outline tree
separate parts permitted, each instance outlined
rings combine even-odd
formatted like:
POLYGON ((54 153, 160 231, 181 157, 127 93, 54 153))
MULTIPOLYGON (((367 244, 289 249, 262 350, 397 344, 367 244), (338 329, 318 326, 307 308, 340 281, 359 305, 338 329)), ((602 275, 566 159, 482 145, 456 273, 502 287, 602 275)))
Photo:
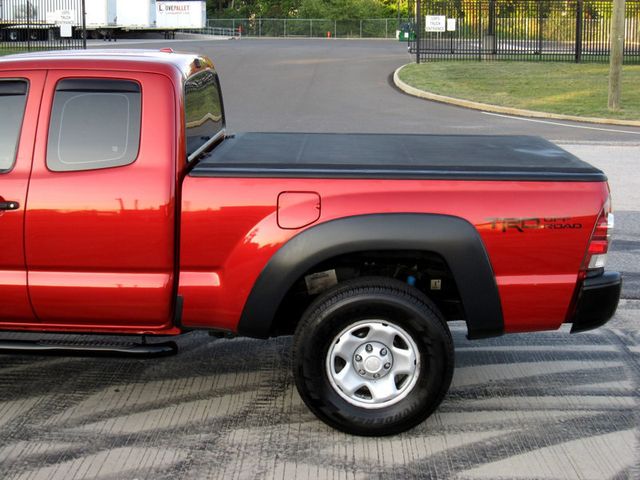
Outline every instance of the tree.
POLYGON ((322 18, 340 20, 370 18, 380 18, 393 15, 394 11, 389 9, 386 5, 377 0, 301 0, 298 18, 322 18))
POLYGON ((625 29, 625 0, 613 0, 613 13, 611 21, 610 65, 608 103, 609 110, 616 110, 620 109, 622 67, 624 51, 625 29))
POLYGON ((402 16, 407 16, 407 0, 270 0, 207 0, 208 15, 212 18, 228 17, 247 18, 261 17, 266 18, 307 18, 348 19, 395 17, 398 13, 398 6, 402 16))

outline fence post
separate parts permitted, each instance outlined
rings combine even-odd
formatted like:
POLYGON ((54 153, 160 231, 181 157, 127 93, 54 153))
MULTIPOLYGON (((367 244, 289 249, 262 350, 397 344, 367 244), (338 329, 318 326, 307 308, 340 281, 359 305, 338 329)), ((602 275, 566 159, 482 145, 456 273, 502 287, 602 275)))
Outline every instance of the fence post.
POLYGON ((82 0, 82 33, 83 45, 83 49, 87 50, 87 40, 86 19, 86 0, 82 0))
POLYGON ((497 55, 497 49, 496 32, 495 28, 496 24, 496 4, 495 0, 489 0, 489 13, 488 28, 488 32, 487 36, 483 36, 483 41, 486 40, 490 43, 488 46, 490 50, 492 55, 497 55))
POLYGON ((538 6, 538 51, 540 58, 542 58, 543 42, 543 21, 542 6, 542 2, 539 1, 537 4, 538 6))
POLYGON ((284 22, 283 33, 284 31, 283 36, 286 37, 287 35, 287 21, 285 17, 283 24, 284 22))
POLYGON ((388 19, 385 19, 385 39, 389 38, 388 37, 388 19))
POLYGON ((28 0, 26 4, 27 14, 27 50, 30 51, 31 49, 31 43, 30 39, 31 35, 31 4, 28 0))
POLYGON ((262 18, 259 18, 259 35, 257 36, 262 37, 262 18))
POLYGON ((482 61, 483 37, 482 13, 482 5, 481 0, 477 0, 476 5, 477 10, 478 14, 477 16, 478 20, 477 30, 478 40, 478 61, 482 61))
POLYGON ((362 22, 363 22, 361 18, 360 23, 360 38, 362 38, 362 22))
POLYGON ((334 20, 334 38, 337 38, 337 20, 334 20))
POLYGON ((583 26, 583 0, 577 0, 576 9, 576 28, 575 61, 576 63, 580 63, 582 54, 583 26))
POLYGON ((489 0, 489 8, 488 31, 488 35, 495 35, 495 27, 496 9, 495 0, 489 0))
POLYGON ((313 19, 310 19, 310 38, 314 37, 313 36, 313 19))
POLYGON ((416 0, 416 30, 415 34, 416 48, 416 63, 420 65, 420 56, 421 30, 422 26, 421 11, 421 0, 416 0))

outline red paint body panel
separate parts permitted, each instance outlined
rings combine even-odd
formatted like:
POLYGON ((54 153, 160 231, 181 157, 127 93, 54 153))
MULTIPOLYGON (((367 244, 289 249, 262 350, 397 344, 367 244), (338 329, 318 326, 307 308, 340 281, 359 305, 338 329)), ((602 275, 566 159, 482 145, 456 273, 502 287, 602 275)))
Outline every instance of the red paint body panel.
POLYGON ((179 334, 181 329, 174 325, 176 293, 182 294, 184 305, 182 320, 186 325, 236 331, 243 307, 260 272, 283 244, 302 231, 333 219, 375 213, 428 213, 458 216, 476 226, 488 253, 500 292, 506 332, 555 329, 565 320, 576 288, 579 271, 596 218, 609 193, 605 182, 523 182, 509 181, 229 178, 191 177, 186 175, 182 82, 186 76, 209 64, 193 56, 165 53, 131 54, 121 51, 29 57, 0 61, 0 78, 28 78, 31 85, 16 165, 11 172, 0 174, 0 197, 21 202, 20 210, 0 213, 0 329, 126 333, 179 334), (63 77, 134 79, 142 85, 142 137, 138 159, 131 165, 103 170, 76 172, 50 172, 45 162, 49 118, 56 82, 63 77), (495 218, 560 218, 583 225, 578 229, 503 229, 495 218))
POLYGON ((36 130, 36 123, 31 119, 37 119, 40 108, 42 91, 46 74, 42 72, 9 71, 0 71, 0 79, 23 79, 29 82, 28 94, 23 123, 14 166, 9 172, 0 173, 0 201, 14 201, 20 203, 20 209, 12 211, 0 211, 0 225, 2 229, 0 236, 0 320, 10 320, 21 323, 36 321, 29 299, 27 289, 27 280, 24 249, 24 226, 25 210, 36 130))
POLYGON ((50 112, 57 81, 72 76, 78 78, 108 78, 134 80, 142 85, 142 122, 139 155, 132 164, 120 167, 86 171, 54 172, 48 170, 45 162, 47 143, 46 135, 38 136, 29 191, 26 225, 26 257, 29 268, 29 288, 33 306, 38 317, 43 323, 102 323, 127 326, 132 324, 158 328, 168 325, 173 306, 175 202, 174 161, 175 111, 171 80, 162 75, 112 71, 95 73, 89 70, 61 71, 49 71, 42 102, 48 107, 41 112, 39 126, 42 132, 48 130, 50 112))
POLYGON ((185 299, 184 324, 235 330, 245 302, 256 279, 270 258, 285 242, 304 229, 286 230, 279 228, 277 222, 277 199, 281 191, 315 191, 322 197, 321 219, 311 226, 337 218, 374 213, 432 213, 459 216, 476 226, 486 247, 496 276, 502 303, 506 332, 555 329, 564 321, 574 292, 578 273, 596 217, 608 195, 606 183, 572 182, 505 182, 499 181, 298 179, 248 178, 205 178, 187 177, 183 185, 183 204, 181 234, 181 275, 192 275, 197 272, 215 275, 216 282, 198 287, 181 283, 180 292, 185 299), (567 230, 533 229, 521 232, 514 229, 504 232, 493 225, 491 219, 496 218, 569 217, 584 228, 567 230))
MULTIPOLYGON (((10 239, 14 251, 5 250, 13 265, 0 258, 0 285, 6 284, 1 297, 8 300, 0 314, 0 328, 25 330, 176 334, 180 332, 173 324, 177 278, 176 254, 178 189, 184 161, 177 149, 184 148, 182 124, 182 84, 184 77, 210 63, 201 61, 198 66, 193 55, 114 52, 81 53, 61 52, 31 56, 16 56, 0 61, 0 77, 33 79, 21 139, 18 163, 10 175, 0 175, 0 195, 12 188, 24 191, 21 197, 10 195, 21 202, 21 211, 11 212, 27 239, 10 239), (125 167, 83 172, 49 172, 45 164, 48 125, 55 85, 57 79, 74 77, 131 79, 142 84, 142 130, 139 156, 133 164, 125 167), (26 187, 33 167, 28 198, 26 187)), ((8 222, 3 222, 0 245, 6 237, 8 222)))

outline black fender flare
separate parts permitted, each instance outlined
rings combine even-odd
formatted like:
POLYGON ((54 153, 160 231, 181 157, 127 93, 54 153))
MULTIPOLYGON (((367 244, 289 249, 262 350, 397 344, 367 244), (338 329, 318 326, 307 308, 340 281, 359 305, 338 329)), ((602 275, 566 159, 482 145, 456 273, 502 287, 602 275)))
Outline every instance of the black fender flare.
POLYGON ((467 221, 458 217, 435 214, 394 213, 353 216, 329 221, 307 229, 290 239, 273 255, 257 279, 246 301, 238 326, 238 334, 260 338, 268 338, 273 320, 284 297, 296 281, 312 267, 334 257, 355 252, 379 250, 406 250, 431 251, 442 256, 453 273, 464 308, 469 338, 481 338, 501 335, 504 331, 503 317, 499 294, 493 270, 483 243, 475 227, 467 221))

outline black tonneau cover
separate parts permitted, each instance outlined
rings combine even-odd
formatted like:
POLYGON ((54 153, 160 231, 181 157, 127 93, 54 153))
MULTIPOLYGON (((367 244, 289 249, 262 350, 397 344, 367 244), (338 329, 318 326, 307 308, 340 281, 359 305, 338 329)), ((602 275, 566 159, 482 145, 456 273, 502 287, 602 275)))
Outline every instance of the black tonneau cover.
POLYGON ((602 172, 555 145, 539 137, 521 136, 425 135, 393 134, 321 134, 299 133, 242 133, 226 139, 191 171, 192 176, 325 178, 455 179, 553 181, 605 181, 607 177, 602 172))

